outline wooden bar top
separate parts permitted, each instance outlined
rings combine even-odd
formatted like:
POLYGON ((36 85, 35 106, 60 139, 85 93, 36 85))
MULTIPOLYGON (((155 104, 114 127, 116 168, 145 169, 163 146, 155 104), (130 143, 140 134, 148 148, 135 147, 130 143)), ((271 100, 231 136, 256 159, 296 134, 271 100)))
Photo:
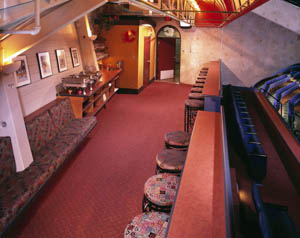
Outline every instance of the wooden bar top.
POLYGON ((204 66, 209 68, 208 71, 206 78, 206 82, 205 83, 202 94, 205 96, 220 96, 221 85, 220 70, 220 62, 219 60, 217 61, 212 61, 204 65, 204 66))
POLYGON ((221 114, 218 112, 199 111, 196 118, 189 148, 176 199, 169 224, 167 238, 181 238, 185 237, 192 238, 226 237, 225 205, 224 190, 223 154, 222 131, 222 123, 221 114))
POLYGON ((112 81, 122 70, 118 69, 119 70, 111 70, 109 71, 105 70, 101 70, 102 75, 101 80, 101 81, 96 83, 91 91, 87 89, 86 88, 86 93, 85 95, 81 94, 69 94, 68 92, 64 91, 60 93, 59 92, 59 96, 63 96, 80 97, 89 97, 99 90, 104 86, 112 81))

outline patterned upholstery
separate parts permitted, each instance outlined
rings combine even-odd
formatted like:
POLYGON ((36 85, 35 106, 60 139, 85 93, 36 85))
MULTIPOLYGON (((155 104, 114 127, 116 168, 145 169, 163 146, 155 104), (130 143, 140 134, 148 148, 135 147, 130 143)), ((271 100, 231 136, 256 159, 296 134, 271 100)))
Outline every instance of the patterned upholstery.
POLYGON ((203 89, 201 88, 200 88, 195 87, 191 88, 191 93, 202 93, 203 89))
POLYGON ((3 184, 3 181, 8 177, 15 173, 16 169, 14 158, 10 137, 0 137, 0 184, 3 184))
POLYGON ((53 174, 77 147, 80 143, 88 134, 97 122, 95 117, 79 119, 75 119, 69 99, 60 100, 60 101, 47 111, 43 112, 30 121, 26 122, 26 128, 31 149, 33 154, 34 162, 27 168, 23 171, 17 173, 14 158, 11 142, 9 137, 0 137, 0 235, 8 224, 15 218, 22 209, 33 197, 53 174))
POLYGON ((76 119, 72 119, 68 125, 68 132, 65 131, 63 134, 73 134, 75 131, 75 135, 79 133, 84 137, 91 131, 96 124, 97 122, 96 117, 86 117, 84 118, 76 119), (72 131, 73 129, 74 131, 74 132, 72 131))
POLYGON ((191 99, 200 100, 204 100, 204 97, 202 93, 189 93, 188 98, 191 99))
POLYGON ((165 143, 172 146, 176 146, 187 147, 189 144, 190 138, 190 134, 183 131, 174 131, 172 132, 166 133, 165 138, 165 143))
POLYGON ((124 233, 124 238, 164 238, 166 234, 168 224, 169 216, 169 215, 165 213, 153 212, 149 212, 147 213, 142 213, 142 214, 135 217, 134 218, 127 226, 124 233))
POLYGON ((37 152, 47 144, 50 140, 54 138, 58 130, 57 129, 54 125, 47 110, 45 112, 36 117, 32 120, 28 122, 25 123, 28 137, 32 152, 35 153, 37 152))
POLYGON ((56 127, 61 129, 68 125, 68 124, 71 120, 75 118, 74 115, 71 105, 70 100, 67 98, 61 100, 59 100, 58 103, 49 109, 50 114, 53 120, 56 127))
POLYGON ((185 151, 181 151, 169 149, 165 149, 157 154, 156 158, 156 162, 157 164, 161 169, 173 171, 181 171, 183 168, 187 152, 185 151))
POLYGON ((47 171, 46 168, 33 163, 32 165, 23 171, 18 173, 15 173, 14 176, 7 177, 3 184, 1 184, 0 191, 0 228, 9 223, 13 220, 18 213, 41 187, 47 180, 50 175, 47 171))
POLYGON ((177 176, 165 173, 155 175, 149 178, 146 182, 144 186, 144 194, 147 199, 151 202, 159 206, 172 206, 173 203, 175 198, 177 187, 179 183, 179 177, 177 176))

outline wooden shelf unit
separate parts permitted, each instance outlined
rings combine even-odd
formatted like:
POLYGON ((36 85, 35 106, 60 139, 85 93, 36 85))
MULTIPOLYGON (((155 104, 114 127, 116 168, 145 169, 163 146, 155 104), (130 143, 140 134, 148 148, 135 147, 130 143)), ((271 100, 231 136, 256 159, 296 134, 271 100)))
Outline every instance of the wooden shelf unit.
POLYGON ((116 85, 116 81, 119 77, 121 70, 114 70, 108 71, 104 70, 102 73, 102 81, 95 84, 92 91, 87 91, 86 95, 73 94, 69 94, 65 91, 59 93, 58 97, 63 98, 67 97, 70 99, 74 113, 76 118, 81 118, 87 116, 93 116, 99 112, 105 105, 109 100, 117 91, 116 85))

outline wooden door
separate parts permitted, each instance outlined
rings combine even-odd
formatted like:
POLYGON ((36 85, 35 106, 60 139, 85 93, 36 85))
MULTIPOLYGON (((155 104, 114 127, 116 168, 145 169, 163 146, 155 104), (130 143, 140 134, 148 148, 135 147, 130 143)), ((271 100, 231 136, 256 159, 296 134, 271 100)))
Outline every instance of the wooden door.
POLYGON ((150 70, 150 37, 144 37, 144 63, 143 86, 145 87, 149 84, 150 70))
POLYGON ((157 78, 160 79, 174 78, 175 64, 176 54, 175 56, 176 50, 176 38, 159 38, 158 41, 158 73, 157 78))

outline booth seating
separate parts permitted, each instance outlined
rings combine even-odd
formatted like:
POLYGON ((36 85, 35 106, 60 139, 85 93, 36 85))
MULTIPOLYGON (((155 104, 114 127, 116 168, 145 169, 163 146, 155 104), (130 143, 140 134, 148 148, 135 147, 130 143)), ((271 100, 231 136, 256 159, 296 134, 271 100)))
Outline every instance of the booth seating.
POLYGON ((151 176, 146 182, 144 186, 144 191, 143 206, 142 208, 143 212, 150 211, 156 211, 170 213, 175 197, 180 178, 175 175, 166 173, 162 173, 157 175, 151 176))
POLYGON ((202 110, 204 110, 204 100, 201 100, 189 99, 185 101, 185 111, 184 124, 185 132, 191 133, 190 132, 192 131, 194 123, 196 117, 197 111, 202 110))
POLYGON ((294 82, 276 91, 276 93, 274 103, 273 105, 276 111, 277 109, 277 112, 280 108, 281 104, 281 99, 287 95, 291 93, 299 88, 299 84, 296 82, 294 82))
POLYGON ((256 208, 258 219, 259 224, 262 235, 263 238, 299 238, 299 234, 297 234, 296 227, 291 219, 288 214, 288 207, 284 206, 273 204, 264 203, 261 197, 257 184, 252 184, 252 195, 254 203, 256 208))
POLYGON ((246 104, 239 90, 232 87, 232 98, 235 114, 236 119, 238 124, 239 130, 244 148, 246 160, 248 171, 249 176, 255 181, 259 183, 263 180, 266 175, 267 171, 267 157, 264 152, 263 148, 256 134, 255 127, 252 120, 246 104))
POLYGON ((295 105, 297 105, 300 101, 300 93, 297 94, 290 99, 288 103, 288 121, 291 128, 294 129, 295 113, 295 105))
POLYGON ((54 173, 72 153, 85 138, 97 123, 96 117, 92 117, 79 119, 75 119, 69 99, 61 100, 55 100, 48 109, 34 115, 30 120, 25 120, 25 124, 34 161, 24 171, 16 172, 16 167, 10 137, 0 137, 0 234, 17 216, 22 210, 35 196, 39 191, 53 175, 54 173))
POLYGON ((172 173, 178 175, 180 175, 184 165, 187 153, 186 151, 180 151, 169 149, 164 149, 157 154, 156 159, 156 174, 161 173, 172 173))
POLYGON ((204 100, 204 96, 200 93, 189 93, 188 97, 189 99, 200 100, 204 100))
POLYGON ((183 150, 187 150, 189 145, 190 139, 191 134, 183 131, 172 131, 174 132, 169 132, 165 134, 165 144, 166 148, 170 149, 183 150))
POLYGON ((134 217, 130 224, 128 224, 125 230, 124 234, 124 238, 157 238, 165 238, 166 233, 169 219, 169 215, 165 213, 157 212, 146 212, 134 217))

